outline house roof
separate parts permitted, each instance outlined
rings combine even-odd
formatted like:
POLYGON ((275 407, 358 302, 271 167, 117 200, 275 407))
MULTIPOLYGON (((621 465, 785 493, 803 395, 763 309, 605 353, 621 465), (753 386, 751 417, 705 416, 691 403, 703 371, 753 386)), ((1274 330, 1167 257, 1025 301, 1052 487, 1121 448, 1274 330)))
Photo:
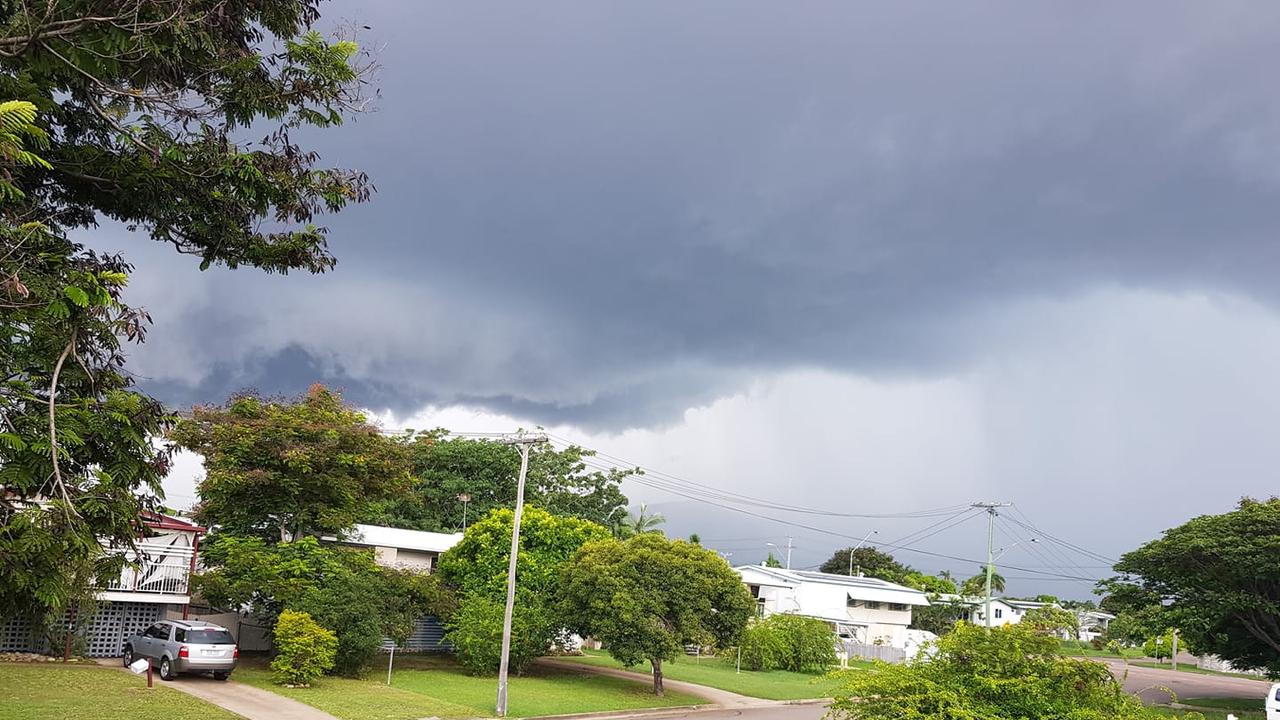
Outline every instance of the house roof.
POLYGON ((766 578, 769 582, 752 583, 793 588, 804 583, 814 583, 839 586, 845 589, 849 597, 856 600, 865 600, 924 606, 929 604, 926 594, 922 591, 876 578, 847 576, 813 571, 788 570, 751 565, 734 568, 745 580, 749 574, 757 578, 766 578))
POLYGON ((340 542, 353 545, 387 547, 400 549, 442 553, 456 545, 463 537, 463 533, 440 533, 390 527, 358 524, 341 538, 340 542))
POLYGON ((208 529, 177 517, 143 510, 141 517, 144 524, 151 529, 182 531, 197 533, 207 533, 208 529))

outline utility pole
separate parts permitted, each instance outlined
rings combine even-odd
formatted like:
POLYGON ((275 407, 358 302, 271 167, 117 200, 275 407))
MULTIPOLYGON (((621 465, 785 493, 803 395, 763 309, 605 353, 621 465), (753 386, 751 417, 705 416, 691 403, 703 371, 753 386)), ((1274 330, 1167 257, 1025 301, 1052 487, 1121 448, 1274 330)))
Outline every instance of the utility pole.
POLYGON ((529 459, 530 449, 533 444, 547 441, 546 434, 526 434, 522 433, 504 438, 500 442, 516 446, 520 452, 521 462, 518 480, 507 581, 507 592, 505 608, 496 707, 496 717, 506 717, 508 702, 508 680, 509 660, 515 592, 516 573, 520 531, 524 500, 524 491, 529 459))
POLYGON ((989 517, 987 544, 987 563, 985 577, 985 589, 984 612, 986 629, 990 629, 992 625, 991 603, 992 599, 992 581, 994 570, 993 544, 994 540, 994 523, 997 513, 996 508, 1008 506, 1012 503, 984 502, 980 502, 971 504, 971 507, 985 509, 989 517))
POLYGON ((791 567, 792 541, 792 536, 788 536, 788 543, 786 549, 786 569, 790 571, 791 567))
POLYGON ((1177 671, 1178 638, 1178 630, 1175 628, 1172 633, 1171 662, 1171 666, 1173 670, 1177 671))

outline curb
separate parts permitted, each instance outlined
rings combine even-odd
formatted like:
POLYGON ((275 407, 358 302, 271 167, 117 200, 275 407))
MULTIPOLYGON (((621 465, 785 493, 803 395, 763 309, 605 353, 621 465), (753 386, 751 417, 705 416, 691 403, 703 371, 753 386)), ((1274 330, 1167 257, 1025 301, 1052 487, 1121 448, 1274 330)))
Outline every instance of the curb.
POLYGON ((715 704, 700 704, 696 705, 673 706, 658 708, 639 708, 631 710, 624 710, 553 715, 531 716, 526 717, 521 720, 587 720, 630 717, 657 718, 686 715, 692 713, 721 711, 727 707, 715 704))

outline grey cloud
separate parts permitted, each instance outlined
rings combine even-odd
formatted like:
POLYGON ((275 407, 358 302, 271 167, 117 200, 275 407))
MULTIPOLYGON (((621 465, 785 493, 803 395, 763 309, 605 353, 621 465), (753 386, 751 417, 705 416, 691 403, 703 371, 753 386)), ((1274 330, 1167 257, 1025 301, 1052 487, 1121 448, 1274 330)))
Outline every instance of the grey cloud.
POLYGON ((465 402, 553 421, 616 428, 664 422, 686 407, 731 391, 754 372, 787 367, 820 367, 878 375, 951 374, 994 352, 988 327, 993 310, 1027 300, 1076 296, 1101 286, 1237 292, 1274 304, 1280 245, 1271 237, 1280 217, 1280 106, 1271 75, 1280 57, 1280 8, 1264 5, 1228 9, 1195 3, 923 4, 545 3, 519 8, 444 3, 331 5, 326 12, 373 26, 369 40, 383 46, 383 100, 377 113, 315 139, 327 160, 368 169, 380 189, 375 201, 332 220, 339 270, 324 278, 260 278, 249 271, 200 273, 161 249, 129 250, 168 281, 135 291, 160 319, 152 344, 136 353, 151 388, 174 401, 214 401, 240 386, 293 393, 317 378, 345 386, 355 401, 405 411, 430 402, 465 402))

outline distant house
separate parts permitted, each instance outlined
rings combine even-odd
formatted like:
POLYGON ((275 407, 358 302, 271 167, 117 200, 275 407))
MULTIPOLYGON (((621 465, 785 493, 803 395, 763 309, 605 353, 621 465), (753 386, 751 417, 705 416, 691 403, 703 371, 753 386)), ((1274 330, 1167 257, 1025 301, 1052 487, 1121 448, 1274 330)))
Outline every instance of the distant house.
MULTIPOLYGON (((993 597, 991 601, 992 627, 1020 623, 1028 611, 1049 606, 1061 607, 1055 604, 998 597, 993 597)), ((1078 629, 1075 639, 1088 642, 1105 633, 1114 615, 1096 610, 1076 610, 1078 629)), ((948 600, 957 601, 969 607, 969 621, 975 624, 986 625, 985 600, 980 598, 948 596, 948 600)))
POLYGON ((824 620, 840 638, 867 645, 881 645, 906 649, 913 641, 909 631, 913 607, 928 606, 929 602, 924 592, 875 578, 855 577, 810 571, 788 570, 758 566, 744 566, 735 568, 757 602, 761 614, 790 613, 824 620))
MULTIPOLYGON (((97 578, 96 613, 89 622, 78 619, 83 635, 84 650, 90 657, 115 657, 121 655, 125 639, 164 618, 187 617, 191 599, 188 582, 196 565, 200 538, 207 530, 182 518, 144 511, 140 519, 146 533, 125 555, 127 563, 119 576, 97 578)), ((18 616, 0 617, 0 651, 43 652, 49 649, 47 642, 26 618, 18 616)))
MULTIPOLYGON (((439 556, 459 543, 463 537, 463 533, 440 533, 381 526, 359 524, 339 537, 323 537, 325 541, 349 546, 373 549, 375 561, 385 567, 431 573, 436 569, 439 556)), ((416 619, 412 633, 406 641, 397 646, 401 650, 424 652, 446 652, 452 649, 445 637, 445 629, 436 617, 427 616, 416 619)), ((389 637, 383 640, 384 650, 395 645, 389 637)))
POLYGON ((462 540, 463 533, 438 533, 390 527, 358 524, 350 531, 339 537, 326 537, 325 540, 345 545, 373 548, 377 563, 385 567, 418 570, 430 573, 435 569, 439 556, 462 540))

